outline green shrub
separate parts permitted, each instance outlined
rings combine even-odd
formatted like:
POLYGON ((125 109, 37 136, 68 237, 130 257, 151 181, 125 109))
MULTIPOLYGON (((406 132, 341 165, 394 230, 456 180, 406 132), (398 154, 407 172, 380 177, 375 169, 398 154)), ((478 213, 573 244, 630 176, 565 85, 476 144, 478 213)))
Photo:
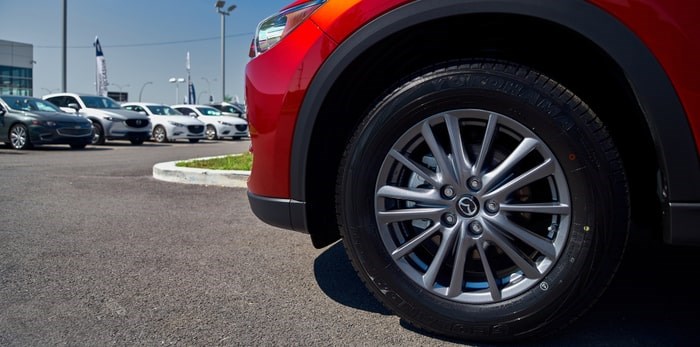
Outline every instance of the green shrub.
POLYGON ((177 162, 175 166, 184 167, 219 170, 235 170, 250 171, 252 166, 252 153, 248 152, 207 159, 201 159, 177 162))

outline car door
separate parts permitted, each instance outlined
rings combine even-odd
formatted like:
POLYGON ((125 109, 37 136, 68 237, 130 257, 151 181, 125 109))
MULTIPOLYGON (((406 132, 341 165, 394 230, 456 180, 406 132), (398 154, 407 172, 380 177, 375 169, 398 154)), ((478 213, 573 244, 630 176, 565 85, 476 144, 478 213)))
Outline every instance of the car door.
POLYGON ((9 140, 8 137, 8 131, 6 118, 8 114, 9 110, 0 102, 0 142, 4 142, 9 140))

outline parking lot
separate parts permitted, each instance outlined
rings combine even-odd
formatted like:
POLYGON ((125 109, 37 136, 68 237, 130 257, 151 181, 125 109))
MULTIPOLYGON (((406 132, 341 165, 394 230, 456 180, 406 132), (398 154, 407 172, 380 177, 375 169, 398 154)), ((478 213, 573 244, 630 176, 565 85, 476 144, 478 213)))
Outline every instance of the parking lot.
MULTIPOLYGON (((104 146, 90 146, 78 152, 66 146, 44 146, 27 152, 0 148, 0 346, 33 346, 182 345, 191 346, 264 345, 435 346, 458 345, 411 328, 380 306, 368 293, 354 273, 340 243, 318 250, 312 247, 309 236, 264 225, 250 212, 245 189, 164 182, 151 177, 154 163, 243 152, 248 149, 249 141, 205 141, 194 145, 186 142, 133 146, 125 141, 113 141, 104 146)), ((636 252, 626 261, 611 288, 591 312, 564 333, 534 345, 569 346, 658 346, 687 345, 700 336, 697 327, 699 308, 693 280, 699 273, 700 256, 687 249, 656 247, 645 252, 636 252)))

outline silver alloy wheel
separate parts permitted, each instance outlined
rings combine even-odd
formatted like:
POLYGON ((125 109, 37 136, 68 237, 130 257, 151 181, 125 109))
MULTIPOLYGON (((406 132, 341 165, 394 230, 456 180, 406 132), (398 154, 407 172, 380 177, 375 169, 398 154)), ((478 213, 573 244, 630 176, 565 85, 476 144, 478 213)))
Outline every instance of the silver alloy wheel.
POLYGON ((211 125, 209 125, 206 127, 205 134, 207 139, 210 140, 216 140, 217 138, 217 133, 215 127, 211 125))
POLYGON ((152 135, 156 142, 162 143, 162 142, 166 141, 167 138, 166 133, 164 128, 160 126, 157 126, 154 130, 152 135))
POLYGON ((525 126, 505 115, 478 109, 460 109, 434 115, 409 129, 395 142, 380 169, 375 188, 375 216, 383 244, 399 268, 415 283, 432 293, 456 302, 469 303, 493 303, 519 295, 536 285, 546 290, 547 282, 540 282, 559 259, 570 230, 571 201, 567 181, 557 160, 546 144, 525 126))
POLYGON ((93 137, 91 143, 94 144, 98 144, 101 142, 102 138, 101 128, 98 126, 97 128, 93 123, 92 127, 93 133, 93 137))
POLYGON ((10 140, 13 148, 20 149, 24 148, 26 146, 28 139, 28 135, 26 127, 22 125, 16 125, 11 129, 10 136, 10 140))

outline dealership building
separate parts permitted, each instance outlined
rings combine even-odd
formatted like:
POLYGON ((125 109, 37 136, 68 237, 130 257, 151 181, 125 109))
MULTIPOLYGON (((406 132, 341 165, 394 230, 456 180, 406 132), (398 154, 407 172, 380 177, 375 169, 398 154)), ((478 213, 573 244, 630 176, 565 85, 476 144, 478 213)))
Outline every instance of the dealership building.
POLYGON ((33 53, 33 45, 22 43, 3 40, 0 40, 0 94, 4 94, 29 96, 33 95, 33 66, 34 62, 33 53))

